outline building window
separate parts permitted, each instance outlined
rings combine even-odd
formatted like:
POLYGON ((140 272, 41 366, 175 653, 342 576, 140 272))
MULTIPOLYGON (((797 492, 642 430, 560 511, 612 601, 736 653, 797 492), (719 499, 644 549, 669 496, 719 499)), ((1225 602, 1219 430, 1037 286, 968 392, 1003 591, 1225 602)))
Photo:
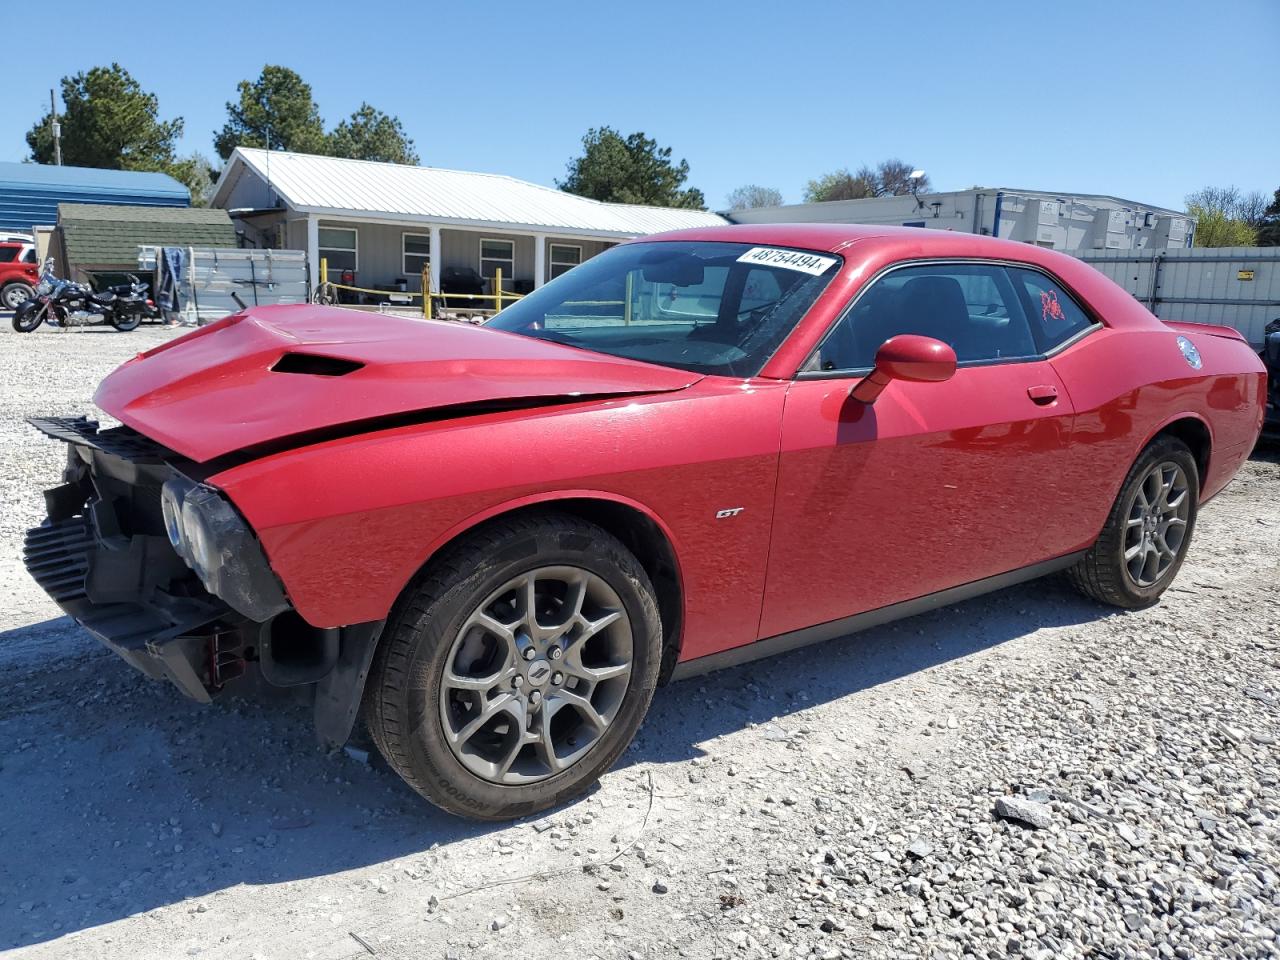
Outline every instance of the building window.
POLYGON ((322 227, 318 231, 318 254, 323 259, 327 259, 328 270, 331 276, 343 270, 358 271, 358 234, 355 228, 322 227))
POLYGON ((481 246, 480 259, 480 271, 482 276, 486 278, 494 278, 496 270, 501 269, 505 281, 509 283, 514 278, 514 241, 510 240, 482 238, 480 242, 481 246))
POLYGON ((549 271, 550 279, 554 279, 582 262, 582 247, 577 245, 559 244, 552 243, 550 247, 550 264, 549 271))
POLYGON ((430 260, 430 235, 403 233, 402 238, 402 268, 408 278, 419 276, 428 268, 430 260))

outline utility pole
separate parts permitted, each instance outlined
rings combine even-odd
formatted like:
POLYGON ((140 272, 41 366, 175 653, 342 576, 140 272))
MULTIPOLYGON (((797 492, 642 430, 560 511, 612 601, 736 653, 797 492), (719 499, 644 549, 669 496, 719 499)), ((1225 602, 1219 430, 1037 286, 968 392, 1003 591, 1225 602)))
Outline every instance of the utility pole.
POLYGON ((62 165, 61 144, 60 146, 61 128, 57 116, 54 90, 51 88, 50 94, 51 110, 51 129, 53 140, 55 165, 62 165))

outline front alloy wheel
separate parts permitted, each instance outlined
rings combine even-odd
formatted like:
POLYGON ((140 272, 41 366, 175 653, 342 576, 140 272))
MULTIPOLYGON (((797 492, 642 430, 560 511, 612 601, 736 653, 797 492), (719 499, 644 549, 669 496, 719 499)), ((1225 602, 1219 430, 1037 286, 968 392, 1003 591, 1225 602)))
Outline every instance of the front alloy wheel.
POLYGON ((502 784, 527 784, 548 778, 579 761, 603 736, 621 708, 631 674, 633 637, 620 597, 600 576, 576 567, 541 567, 513 578, 480 603, 461 628, 445 662, 440 698, 441 719, 450 748, 467 769, 483 779, 502 784))
POLYGON ((483 819, 507 819, 527 815, 576 797, 591 787, 632 739, 653 696, 662 654, 662 630, 654 591, 643 565, 606 530, 573 516, 547 513, 494 521, 448 549, 405 591, 386 626, 365 687, 365 719, 371 735, 387 761, 416 791, 452 813, 483 819))

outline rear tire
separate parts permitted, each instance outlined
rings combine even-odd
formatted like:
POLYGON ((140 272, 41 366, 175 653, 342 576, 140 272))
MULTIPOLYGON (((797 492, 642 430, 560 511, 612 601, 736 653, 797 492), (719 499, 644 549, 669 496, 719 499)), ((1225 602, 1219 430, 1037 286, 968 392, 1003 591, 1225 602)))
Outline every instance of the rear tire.
POLYGON ((124 332, 129 332, 137 328, 141 322, 141 317, 138 313, 134 313, 121 316, 112 314, 111 324, 117 331, 124 332))
POLYGON ((365 687, 364 716, 373 740, 390 766, 418 793, 452 814, 483 820, 504 820, 528 815, 583 795, 612 764, 634 736, 652 700, 661 661, 662 631, 654 590, 641 564, 617 539, 603 529, 572 516, 550 513, 492 522, 451 547, 406 588, 387 623, 365 687))
POLYGON ((1200 479, 1196 460, 1187 445, 1175 437, 1162 436, 1151 443, 1138 458, 1127 475, 1098 540, 1068 574, 1075 588, 1098 601, 1127 609, 1138 609, 1154 604, 1173 581, 1184 560, 1194 529, 1200 493, 1200 479))

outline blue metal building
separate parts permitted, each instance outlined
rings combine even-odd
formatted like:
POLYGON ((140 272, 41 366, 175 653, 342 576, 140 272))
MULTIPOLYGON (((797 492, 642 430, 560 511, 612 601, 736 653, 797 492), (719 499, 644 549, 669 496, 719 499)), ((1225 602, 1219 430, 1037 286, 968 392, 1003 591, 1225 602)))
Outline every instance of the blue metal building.
POLYGON ((190 207, 189 190, 172 177, 161 173, 123 171, 0 161, 0 229, 30 232, 34 225, 56 225, 59 203, 75 203, 178 207, 190 207))

